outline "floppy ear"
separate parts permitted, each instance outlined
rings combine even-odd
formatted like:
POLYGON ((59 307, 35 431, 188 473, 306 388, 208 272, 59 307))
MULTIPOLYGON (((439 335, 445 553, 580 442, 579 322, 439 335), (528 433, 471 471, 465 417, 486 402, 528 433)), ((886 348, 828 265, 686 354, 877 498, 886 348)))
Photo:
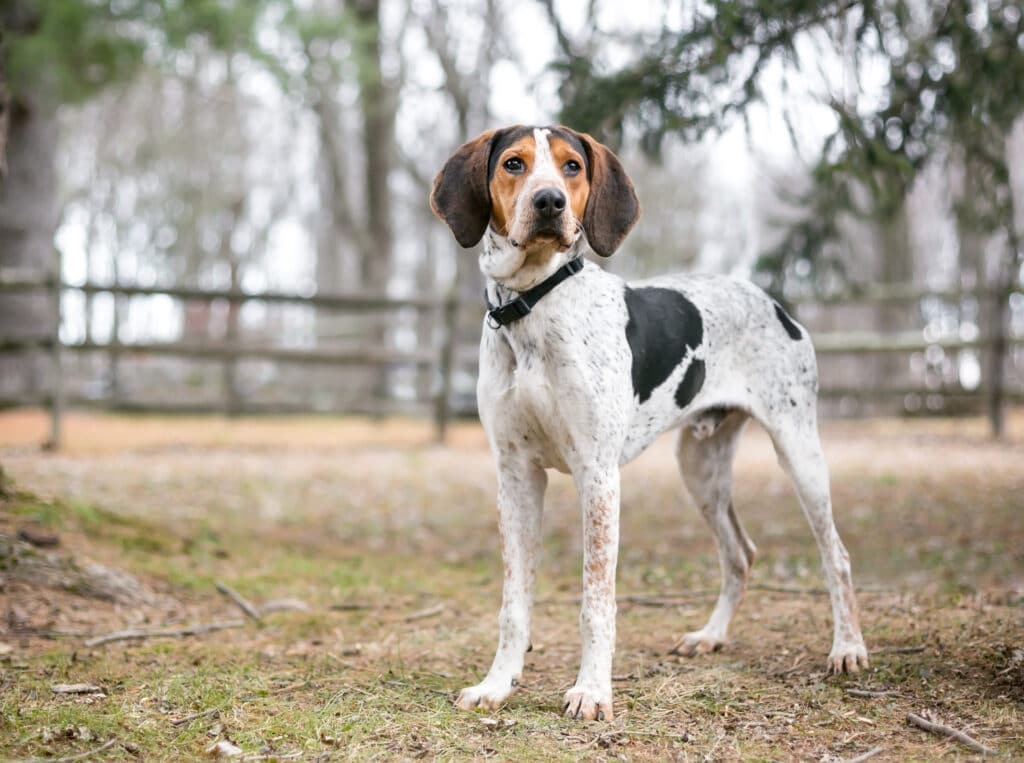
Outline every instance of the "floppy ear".
POLYGON ((632 183, 618 159, 612 151, 589 135, 576 133, 583 144, 588 157, 590 189, 583 220, 583 227, 591 248, 602 257, 609 257, 615 252, 639 218, 640 214, 639 202, 632 183))
POLYGON ((483 236, 491 216, 491 203, 488 185, 488 166, 491 146, 496 132, 491 130, 460 146, 448 160, 435 179, 430 197, 430 205, 435 214, 449 226, 459 244, 465 248, 473 247, 483 236))

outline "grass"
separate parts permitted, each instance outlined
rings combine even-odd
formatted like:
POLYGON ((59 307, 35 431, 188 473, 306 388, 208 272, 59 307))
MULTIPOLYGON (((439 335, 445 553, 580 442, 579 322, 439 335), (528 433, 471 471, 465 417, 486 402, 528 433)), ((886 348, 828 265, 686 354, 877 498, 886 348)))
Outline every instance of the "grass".
POLYGON ((965 757, 966 749, 905 725, 906 713, 927 709, 1010 757, 1024 757, 1024 645, 1024 445, 1018 440, 998 447, 946 422, 835 424, 826 427, 837 519, 852 556, 872 668, 861 676, 829 678, 823 672, 831 625, 826 596, 777 591, 820 587, 817 557, 808 529, 763 437, 751 431, 738 458, 736 505, 761 554, 724 651, 692 660, 664 655, 681 632, 701 625, 713 604, 718 564, 710 535, 684 497, 666 442, 624 471, 619 593, 653 597, 690 592, 676 607, 620 604, 614 723, 577 723, 556 713, 578 663, 579 517, 569 479, 551 479, 534 635, 522 689, 496 714, 457 712, 450 704, 455 693, 485 673, 494 647, 501 578, 493 507, 493 468, 481 436, 465 426, 448 448, 429 447, 393 422, 394 442, 362 443, 364 426, 314 424, 307 441, 299 420, 276 447, 255 424, 256 445, 218 421, 215 437, 194 422, 197 450, 180 448, 189 433, 175 420, 174 442, 153 445, 152 420, 116 420, 109 427, 125 440, 50 457, 0 440, 0 459, 23 492, 0 502, 0 533, 38 524, 60 534, 64 552, 134 572, 156 593, 152 607, 132 608, 8 584, 0 593, 0 653, 0 758, 57 757, 89 751, 116 737, 101 757, 176 760, 200 757, 213 742, 229 738, 250 756, 346 759, 814 759, 851 757, 881 745, 890 760, 965 757), (295 596, 310 604, 310 612, 282 612, 207 636, 83 647, 84 636, 127 627, 230 619, 241 614, 213 589, 221 579, 255 602, 295 596), (53 694, 54 683, 101 685, 103 696, 53 694), (851 697, 844 689, 854 686, 895 692, 877 700, 851 697), (215 712, 178 726, 174 722, 205 710, 215 712), (408 620, 439 605, 439 614, 408 620), (917 653, 890 650, 923 645, 917 653), (146 429, 132 442, 132 426, 146 429))

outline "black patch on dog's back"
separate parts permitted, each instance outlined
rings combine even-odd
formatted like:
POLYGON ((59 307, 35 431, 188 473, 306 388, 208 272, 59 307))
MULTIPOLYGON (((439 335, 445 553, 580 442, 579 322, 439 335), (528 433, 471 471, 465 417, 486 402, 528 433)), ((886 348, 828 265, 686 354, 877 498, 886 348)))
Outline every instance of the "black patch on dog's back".
MULTIPOLYGON (((628 317, 625 333, 632 355, 632 381, 634 393, 642 404, 650 397, 654 389, 665 381, 686 356, 696 350, 703 340, 703 322, 699 311, 684 295, 671 289, 652 287, 634 289, 627 287, 624 294, 628 317)), ((704 381, 705 369, 703 361, 693 358, 676 392, 675 398, 679 407, 685 407, 699 391, 704 381)))
POLYGON ((704 360, 694 358, 688 367, 675 393, 675 400, 678 407, 684 408, 690 403, 700 390, 703 385, 706 371, 704 360))
POLYGON ((786 312, 778 302, 774 302, 775 313, 778 319, 792 340, 797 341, 804 337, 800 328, 786 312))

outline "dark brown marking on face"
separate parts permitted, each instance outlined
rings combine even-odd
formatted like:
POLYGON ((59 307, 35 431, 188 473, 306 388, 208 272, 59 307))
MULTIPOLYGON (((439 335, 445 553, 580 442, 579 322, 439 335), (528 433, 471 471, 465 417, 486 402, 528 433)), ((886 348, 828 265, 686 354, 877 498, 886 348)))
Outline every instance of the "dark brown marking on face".
POLYGON ((587 163, 581 144, 578 149, 564 137, 553 133, 549 138, 552 156, 556 167, 562 172, 570 207, 576 220, 582 222, 584 217, 590 190, 590 184, 586 174, 587 163), (567 168, 571 161, 575 163, 580 168, 574 172, 567 168))
POLYGON ((514 217, 516 204, 522 189, 528 179, 534 165, 536 150, 535 140, 532 131, 511 142, 504 141, 505 145, 496 148, 492 154, 492 163, 493 168, 489 184, 491 203, 491 217, 493 225, 500 235, 507 236, 510 224, 514 217), (506 165, 517 160, 521 163, 522 171, 510 170, 506 165))

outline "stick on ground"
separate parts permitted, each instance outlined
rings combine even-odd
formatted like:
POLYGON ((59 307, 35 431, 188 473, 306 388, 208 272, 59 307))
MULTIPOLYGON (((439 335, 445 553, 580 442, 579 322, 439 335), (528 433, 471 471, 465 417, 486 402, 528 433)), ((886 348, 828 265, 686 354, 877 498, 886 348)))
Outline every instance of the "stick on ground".
POLYGON ((748 590, 756 590, 776 593, 780 593, 802 595, 828 595, 829 591, 825 588, 817 587, 809 587, 772 583, 755 583, 747 586, 748 590))
POLYGON ((103 687, 94 684, 80 683, 78 684, 56 684, 51 687, 51 691, 56 694, 89 694, 104 693, 103 687))
POLYGON ((218 591, 230 599, 242 610, 244 614, 258 623, 262 622, 259 611, 247 600, 243 597, 234 589, 221 581, 216 581, 215 586, 218 591))
POLYGON ((846 689, 846 694, 854 697, 863 698, 881 698, 895 695, 897 692, 890 690, 870 690, 851 688, 846 689))
POLYGON ((119 641, 153 638, 182 637, 203 634, 220 630, 243 627, 244 623, 241 619, 228 621, 209 623, 198 623, 180 628, 150 629, 130 629, 114 632, 89 639, 84 644, 87 648, 119 641))
POLYGON ((264 615, 270 613, 284 611, 294 611, 309 612, 311 607, 305 602, 296 598, 284 598, 265 601, 259 608, 260 615, 264 615))
POLYGON ((58 758, 36 758, 26 759, 19 761, 12 761, 12 763, 69 763, 94 757, 107 750, 118 742, 118 738, 112 738, 99 747, 85 752, 69 756, 58 758))
POLYGON ((220 711, 217 707, 203 711, 194 713, 171 722, 171 725, 177 727, 185 725, 201 718, 218 715, 220 711))
POLYGON ((957 740, 969 748, 985 755, 996 755, 996 750, 985 746, 960 730, 932 721, 913 713, 908 713, 907 720, 910 724, 929 732, 957 740))
POLYGON ((445 608, 445 604, 439 604, 427 609, 411 614, 404 618, 405 622, 413 622, 435 616, 441 613, 445 608))
POLYGON ((916 645, 914 646, 888 646, 879 647, 873 650, 875 654, 885 653, 892 654, 914 654, 926 651, 928 647, 925 645, 916 645))
POLYGON ((882 753, 884 749, 881 747, 875 747, 862 754, 852 758, 846 759, 843 763, 862 763, 882 753))

